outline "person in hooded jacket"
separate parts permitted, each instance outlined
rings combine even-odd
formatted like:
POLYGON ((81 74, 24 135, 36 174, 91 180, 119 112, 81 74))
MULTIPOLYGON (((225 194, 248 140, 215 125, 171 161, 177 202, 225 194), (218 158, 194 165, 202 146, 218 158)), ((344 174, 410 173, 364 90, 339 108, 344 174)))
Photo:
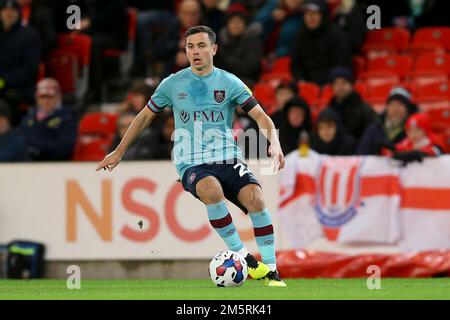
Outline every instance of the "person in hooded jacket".
POLYGON ((331 69, 338 66, 352 68, 352 56, 351 49, 341 29, 328 21, 328 9, 326 1, 322 0, 308 0, 302 5, 304 12, 303 17, 305 25, 301 28, 295 41, 291 56, 292 57, 291 70, 295 79, 313 82, 320 85, 323 85, 329 82, 329 74, 331 69))
POLYGON ((260 72, 262 56, 262 44, 257 35, 247 28, 248 14, 244 9, 236 9, 228 12, 226 26, 223 27, 219 35, 220 47, 216 55, 216 63, 217 67, 221 68, 238 76, 248 86, 252 86, 258 79, 260 72))
POLYGON ((284 154, 287 154, 298 148, 300 135, 304 131, 310 134, 312 127, 311 111, 307 103, 302 99, 298 97, 294 97, 286 103, 283 109, 283 116, 276 120, 275 126, 279 131, 280 144, 284 154))
POLYGON ((350 69, 342 67, 335 67, 330 73, 331 86, 333 93, 333 97, 328 106, 340 115, 345 131, 359 141, 364 131, 375 119, 375 114, 372 108, 365 102, 354 88, 354 79, 350 69))
POLYGON ((318 115, 316 130, 311 137, 310 148, 319 153, 334 156, 353 155, 356 148, 356 140, 350 135, 346 133, 339 115, 333 109, 325 109, 318 115))
POLYGON ((368 126, 359 142, 357 149, 357 154, 366 155, 379 155, 383 154, 383 148, 394 149, 395 144, 399 143, 406 137, 405 128, 405 124, 408 117, 418 111, 417 107, 411 100, 411 94, 405 89, 401 87, 392 88, 386 103, 386 110, 378 119, 368 126))

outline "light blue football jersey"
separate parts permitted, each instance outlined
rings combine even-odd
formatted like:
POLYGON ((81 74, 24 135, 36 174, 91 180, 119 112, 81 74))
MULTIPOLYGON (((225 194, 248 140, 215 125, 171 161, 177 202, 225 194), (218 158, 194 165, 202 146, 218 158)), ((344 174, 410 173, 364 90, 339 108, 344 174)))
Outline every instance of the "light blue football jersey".
POLYGON ((243 161, 243 156, 232 135, 232 127, 235 108, 239 105, 247 111, 257 104, 249 88, 236 76, 214 66, 212 72, 204 76, 199 76, 193 73, 189 67, 169 76, 162 81, 152 96, 147 105, 152 111, 157 113, 168 107, 173 108, 175 124, 174 149, 172 155, 177 171, 181 178, 186 170, 190 167, 211 162, 223 162, 230 159, 239 159, 243 161))

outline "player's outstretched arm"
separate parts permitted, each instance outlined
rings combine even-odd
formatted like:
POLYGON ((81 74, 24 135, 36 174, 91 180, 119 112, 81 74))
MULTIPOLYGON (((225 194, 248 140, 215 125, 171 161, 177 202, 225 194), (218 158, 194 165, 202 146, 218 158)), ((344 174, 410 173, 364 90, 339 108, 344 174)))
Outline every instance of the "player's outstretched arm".
POLYGON ((285 164, 285 160, 280 144, 278 135, 274 124, 270 117, 266 114, 259 104, 251 109, 248 113, 249 116, 257 122, 259 128, 268 140, 270 144, 268 152, 271 157, 275 163, 275 172, 283 168, 285 164))
POLYGON ((105 157, 97 166, 95 170, 97 171, 103 169, 111 171, 119 164, 124 154, 128 147, 139 135, 152 121, 156 114, 146 107, 144 107, 142 111, 135 117, 118 146, 114 151, 107 155, 105 157))

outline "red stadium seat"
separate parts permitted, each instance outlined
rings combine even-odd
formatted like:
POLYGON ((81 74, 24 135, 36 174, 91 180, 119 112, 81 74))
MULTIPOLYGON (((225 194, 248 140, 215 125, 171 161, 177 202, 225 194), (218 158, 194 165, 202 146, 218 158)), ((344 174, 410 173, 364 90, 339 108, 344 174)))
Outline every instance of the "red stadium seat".
POLYGON ((434 131, 439 132, 444 132, 448 130, 446 129, 450 129, 450 108, 444 108, 446 107, 437 109, 431 110, 430 109, 427 113, 429 117, 431 126, 434 131))
POLYGON ((82 34, 75 32, 67 34, 58 34, 58 42, 59 48, 65 51, 69 51, 75 54, 77 58, 78 66, 78 75, 76 79, 76 89, 75 93, 78 98, 80 98, 84 96, 88 89, 89 74, 89 70, 91 50, 92 40, 90 36, 82 34))
POLYGON ((73 160, 78 161, 96 161, 100 160, 105 156, 111 145, 113 139, 116 132, 117 114, 97 112, 89 113, 83 116, 79 124, 78 130, 78 134, 74 153, 73 160))
POLYGON ((400 53, 404 51, 408 47, 410 39, 410 34, 407 29, 399 28, 382 28, 384 29, 372 30, 367 33, 366 39, 361 50, 368 57, 378 56, 382 55, 400 53))
POLYGON ((390 56, 381 57, 369 60, 367 66, 367 71, 363 72, 360 76, 361 79, 375 78, 388 79, 392 79, 392 76, 401 78, 402 80, 411 71, 413 63, 411 56, 392 55, 388 55, 390 56))
POLYGON ((254 85, 252 91, 254 96, 266 112, 270 113, 271 109, 275 106, 275 88, 269 83, 259 82, 254 85))
POLYGON ((95 135, 85 135, 78 138, 76 142, 74 154, 72 160, 77 161, 98 161, 102 160, 107 153, 111 146, 113 138, 111 137, 102 137, 95 135))
POLYGON ((450 54, 437 54, 429 53, 427 54, 419 55, 416 60, 414 66, 413 71, 408 75, 408 79, 422 85, 434 82, 442 82, 447 80, 450 76, 450 54))
POLYGON ((263 73, 260 78, 261 81, 267 81, 265 82, 272 81, 270 82, 279 81, 292 81, 293 78, 291 72, 291 57, 282 57, 277 59, 276 59, 270 64, 266 65, 266 69, 263 73))
POLYGON ((412 55, 416 55, 426 53, 445 53, 446 50, 450 52, 450 27, 426 27, 417 30, 414 34, 411 45, 409 49, 412 55))
POLYGON ((41 63, 38 65, 38 69, 37 82, 45 78, 46 70, 46 68, 45 63, 41 63))
POLYGON ((46 57, 46 67, 47 75, 56 79, 60 83, 63 95, 70 94, 75 94, 76 90, 76 83, 78 76, 78 61, 77 57, 73 52, 61 49, 57 49, 49 52, 46 57))
POLYGON ((423 101, 443 101, 450 100, 450 96, 449 83, 447 82, 442 82, 440 83, 430 83, 432 84, 425 85, 418 87, 418 93, 417 98, 423 101))
POLYGON ((300 81, 297 85, 299 93, 300 96, 307 102, 309 106, 314 106, 318 100, 320 92, 320 88, 317 84, 309 82, 300 81))
POLYGON ((116 132, 116 124, 118 116, 117 114, 100 112, 91 112, 93 113, 88 113, 83 116, 79 124, 78 133, 79 135, 86 134, 97 134, 105 137, 114 135, 116 132))

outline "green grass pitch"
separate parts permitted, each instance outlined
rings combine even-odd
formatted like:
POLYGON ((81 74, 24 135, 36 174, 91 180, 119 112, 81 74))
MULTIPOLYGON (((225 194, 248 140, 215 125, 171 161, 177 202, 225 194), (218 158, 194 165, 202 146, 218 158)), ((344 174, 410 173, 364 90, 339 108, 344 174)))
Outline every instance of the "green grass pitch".
POLYGON ((145 299, 172 300, 202 300, 207 299, 222 300, 259 300, 322 299, 441 299, 450 300, 450 278, 403 279, 395 278, 381 279, 381 290, 369 290, 366 285, 366 279, 286 279, 287 288, 265 288, 263 281, 247 280, 242 287, 234 288, 215 288, 209 279, 195 280, 153 280, 81 280, 81 290, 67 290, 65 280, 0 280, 0 299, 145 299))

